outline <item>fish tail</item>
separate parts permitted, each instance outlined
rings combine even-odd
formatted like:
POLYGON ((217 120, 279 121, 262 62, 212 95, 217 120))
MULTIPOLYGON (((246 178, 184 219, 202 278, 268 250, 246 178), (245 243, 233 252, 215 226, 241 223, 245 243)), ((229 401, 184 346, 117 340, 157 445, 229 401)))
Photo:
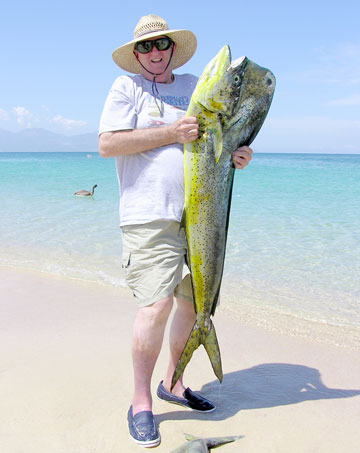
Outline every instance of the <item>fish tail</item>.
POLYGON ((222 382, 223 378, 223 374, 222 367, 220 351, 216 334, 215 327, 210 319, 210 327, 205 336, 205 341, 202 341, 209 358, 214 372, 219 381, 222 382))
POLYGON ((176 367, 172 378, 171 389, 172 390, 178 380, 184 371, 193 354, 194 351, 199 347, 201 343, 200 336, 200 329, 196 321, 193 328, 182 352, 176 367))
POLYGON ((215 374, 221 383, 222 382, 223 376, 220 352, 215 330, 214 325, 210 319, 210 325, 208 329, 200 328, 199 324, 196 321, 180 357, 176 367, 172 378, 171 391, 180 377, 183 373, 192 356, 194 351, 202 344, 203 344, 211 363, 215 374))

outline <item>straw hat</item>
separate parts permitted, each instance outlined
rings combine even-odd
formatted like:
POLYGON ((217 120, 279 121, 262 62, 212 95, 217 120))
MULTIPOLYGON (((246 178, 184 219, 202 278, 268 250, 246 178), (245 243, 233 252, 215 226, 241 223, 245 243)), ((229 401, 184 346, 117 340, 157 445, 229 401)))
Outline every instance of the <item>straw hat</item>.
POLYGON ((191 31, 179 29, 177 30, 170 30, 165 20, 158 15, 149 14, 149 15, 141 17, 134 29, 134 39, 118 48, 112 53, 112 57, 115 63, 121 68, 128 72, 138 74, 140 73, 140 66, 133 53, 135 43, 146 39, 165 35, 172 39, 176 44, 176 49, 172 58, 172 68, 175 69, 185 64, 192 56, 195 52, 197 45, 197 41, 195 36, 191 31))

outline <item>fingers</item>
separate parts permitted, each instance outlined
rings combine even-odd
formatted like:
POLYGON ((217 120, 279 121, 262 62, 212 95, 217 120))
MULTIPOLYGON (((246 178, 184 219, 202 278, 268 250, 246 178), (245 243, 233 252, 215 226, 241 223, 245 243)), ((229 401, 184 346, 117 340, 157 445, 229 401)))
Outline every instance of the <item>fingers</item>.
POLYGON ((193 116, 189 116, 187 117, 185 116, 180 119, 180 120, 185 123, 192 124, 197 124, 197 118, 193 116))
POLYGON ((198 139, 199 127, 196 117, 191 116, 193 117, 184 117, 183 119, 183 123, 185 138, 187 141, 191 141, 196 139, 197 137, 198 139))
POLYGON ((199 130, 199 126, 196 117, 183 117, 175 122, 175 127, 177 138, 178 143, 186 143, 194 140, 198 138, 199 130))
POLYGON ((233 152, 233 163, 236 169, 242 169, 246 167, 252 159, 252 155, 253 151, 250 147, 246 146, 242 146, 233 152))

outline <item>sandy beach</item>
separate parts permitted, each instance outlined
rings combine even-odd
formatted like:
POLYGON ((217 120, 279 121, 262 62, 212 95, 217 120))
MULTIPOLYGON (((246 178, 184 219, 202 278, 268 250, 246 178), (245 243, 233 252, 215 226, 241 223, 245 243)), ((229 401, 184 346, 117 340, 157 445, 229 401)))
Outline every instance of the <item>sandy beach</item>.
MULTIPOLYGON (((0 449, 2 453, 115 453, 149 451, 135 445, 128 435, 126 416, 132 391, 132 370, 130 352, 132 323, 136 310, 130 291, 41 273, 2 267, 0 271, 0 339, 1 362, 0 367, 0 449)), ((184 432, 200 437, 242 435, 238 441, 221 447, 215 451, 258 453, 358 452, 360 443, 360 352, 266 331, 237 322, 218 312, 214 320, 222 353, 224 380, 221 386, 216 380, 203 348, 196 352, 186 370, 185 383, 214 401, 218 408, 213 414, 203 415, 154 399, 154 414, 159 425, 163 443, 153 451, 170 452, 185 442, 184 432)), ((154 374, 153 385, 154 393, 167 364, 167 336, 154 374)))

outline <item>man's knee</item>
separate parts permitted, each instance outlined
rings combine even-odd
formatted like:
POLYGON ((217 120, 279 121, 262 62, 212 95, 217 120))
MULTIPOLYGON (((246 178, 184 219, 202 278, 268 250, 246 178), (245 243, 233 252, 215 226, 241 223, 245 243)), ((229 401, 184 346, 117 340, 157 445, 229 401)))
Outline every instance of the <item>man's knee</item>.
POLYGON ((156 302, 148 306, 139 309, 142 317, 147 319, 149 323, 157 323, 162 321, 166 321, 171 311, 173 304, 173 296, 171 295, 156 302))

